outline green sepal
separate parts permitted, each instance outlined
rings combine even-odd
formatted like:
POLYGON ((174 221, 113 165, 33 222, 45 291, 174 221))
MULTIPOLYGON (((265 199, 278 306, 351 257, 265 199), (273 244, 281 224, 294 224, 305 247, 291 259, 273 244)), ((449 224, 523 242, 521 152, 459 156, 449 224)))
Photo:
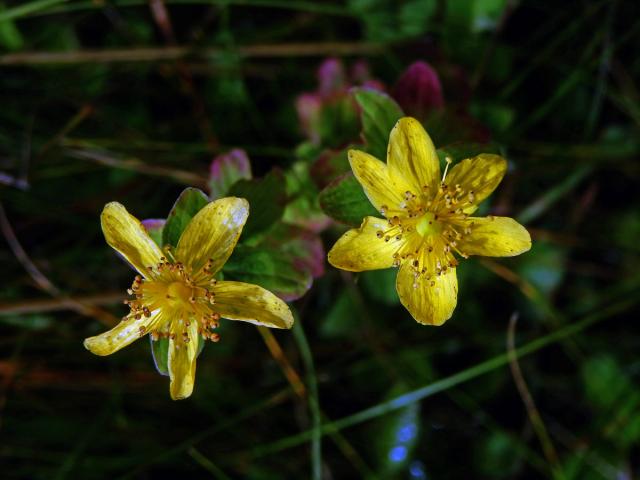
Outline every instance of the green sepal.
POLYGON ((162 233, 163 246, 169 245, 176 247, 183 231, 194 216, 205 206, 209 203, 208 197, 200 190, 195 188, 189 187, 180 194, 169 214, 162 233))
MULTIPOLYGON (((152 357, 157 371, 162 375, 169 376, 168 360, 169 338, 161 338, 155 341, 151 339, 151 336, 149 335, 151 346, 152 357)), ((206 342, 202 336, 198 334, 198 348, 196 357, 200 355, 206 342)))
POLYGON ((151 339, 153 338, 149 335, 151 347, 152 356, 155 366, 157 370, 160 374, 165 376, 169 376, 168 365, 168 358, 169 338, 161 338, 155 341, 151 339))

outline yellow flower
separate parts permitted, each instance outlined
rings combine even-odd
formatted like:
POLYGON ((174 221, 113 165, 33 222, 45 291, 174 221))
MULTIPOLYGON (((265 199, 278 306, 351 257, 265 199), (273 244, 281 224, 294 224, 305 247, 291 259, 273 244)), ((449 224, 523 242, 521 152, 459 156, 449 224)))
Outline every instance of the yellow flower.
POLYGON ((359 271, 399 267, 396 283, 397 292, 402 303, 420 324, 440 325, 450 318, 457 303, 456 255, 465 258, 471 255, 497 256, 514 256, 529 250, 531 245, 530 235, 524 227, 511 218, 491 216, 484 218, 470 216, 501 181, 507 169, 507 162, 498 155, 484 154, 458 162, 447 175, 448 164, 441 180, 439 161, 431 139, 416 119, 406 117, 399 120, 391 132, 388 147, 386 164, 363 151, 349 150, 349 159, 353 172, 372 204, 386 218, 366 217, 360 228, 348 231, 340 238, 328 254, 328 260, 333 266, 350 271, 359 271))
POLYGON ((128 291, 135 298, 125 301, 131 312, 112 330, 85 340, 84 346, 96 355, 110 355, 149 333, 153 340, 169 338, 168 362, 171 398, 178 399, 189 397, 193 391, 199 336, 218 342, 219 335, 213 332, 221 317, 232 320, 239 320, 275 328, 292 328, 293 316, 286 303, 267 290, 255 285, 232 281, 215 281, 214 276, 222 267, 233 251, 249 213, 249 203, 244 199, 229 197, 209 203, 194 216, 183 232, 175 250, 167 249, 163 252, 149 236, 142 224, 119 203, 113 202, 106 205, 101 216, 102 227, 107 243, 123 256, 139 273, 128 291))

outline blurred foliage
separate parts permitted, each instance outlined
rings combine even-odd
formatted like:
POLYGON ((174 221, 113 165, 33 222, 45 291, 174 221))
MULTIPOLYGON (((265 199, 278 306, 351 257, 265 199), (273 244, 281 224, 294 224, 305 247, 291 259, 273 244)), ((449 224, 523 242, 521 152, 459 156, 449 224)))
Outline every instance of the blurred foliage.
MULTIPOLYGON (((347 0, 343 1, 137 0, 0 0, 0 221, 2 228, 0 308, 0 463, 6 479, 233 478, 267 479, 334 478, 428 479, 509 478, 620 479, 640 476, 639 308, 640 269, 639 126, 640 32, 635 1, 573 0, 567 2, 488 0, 347 0), (347 151, 355 147, 385 158, 387 132, 404 110, 418 113, 442 156, 458 160, 483 152, 497 152, 509 160, 509 174, 481 212, 513 216, 529 227, 535 244, 529 253, 513 259, 471 259, 460 266, 459 304, 454 317, 439 329, 417 325, 397 302, 393 270, 350 274, 327 267, 324 253, 344 231, 375 212, 350 172, 347 151), (144 340, 107 358, 94 357, 82 347, 82 339, 102 331, 125 313, 124 299, 133 274, 104 242, 98 222, 105 203, 118 200, 140 219, 158 243, 173 243, 186 222, 206 201, 228 195, 243 195, 252 203, 250 220, 222 275, 259 284, 290 301, 302 331, 266 333, 249 325, 220 325, 222 341, 201 352, 193 397, 172 403, 144 340), (557 462, 545 454, 507 364, 505 340, 509 316, 520 313, 516 336, 522 374, 557 454, 557 462)), ((161 347, 155 357, 162 371, 161 347)))

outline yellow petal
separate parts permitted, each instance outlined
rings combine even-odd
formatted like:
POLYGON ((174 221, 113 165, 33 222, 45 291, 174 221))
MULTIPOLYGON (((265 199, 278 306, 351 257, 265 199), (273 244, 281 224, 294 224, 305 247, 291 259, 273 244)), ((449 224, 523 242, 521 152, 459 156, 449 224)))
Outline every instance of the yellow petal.
POLYGON ((387 155, 387 163, 394 177, 401 177, 412 185, 411 191, 415 194, 422 192, 423 187, 428 186, 434 192, 440 180, 440 171, 439 160, 433 143, 429 136, 417 119, 409 117, 404 117, 397 122, 390 134, 387 155))
POLYGON ((210 258, 213 262, 212 267, 214 274, 222 267, 231 254, 238 240, 249 213, 249 204, 244 198, 228 197, 211 202, 199 211, 189 223, 180 237, 176 251, 176 258, 196 270, 202 267, 210 258))
POLYGON ((352 170, 356 178, 362 186, 366 195, 374 207, 378 210, 385 206, 389 209, 393 210, 401 208, 399 205, 405 201, 405 192, 411 189, 411 184, 407 182, 400 176, 392 176, 386 164, 369 154, 358 150, 349 150, 348 157, 352 170))
POLYGON ((160 312, 155 312, 148 318, 143 316, 138 320, 133 318, 122 321, 112 329, 99 335, 85 339, 83 346, 96 355, 103 356, 109 355, 123 348, 148 333, 152 331, 159 322, 160 312))
POLYGON ((451 169, 445 180, 446 185, 453 186, 459 184, 465 193, 462 197, 462 201, 459 205, 465 213, 469 214, 474 212, 478 208, 478 204, 492 193, 501 181, 505 174, 507 169, 507 162, 503 157, 492 154, 481 154, 475 157, 463 160, 455 165, 451 169), (472 202, 468 202, 471 198, 472 202), (471 197, 469 195, 471 191, 471 197))
POLYGON ((189 342, 184 343, 179 336, 169 341, 168 360, 168 367, 170 378, 170 395, 173 400, 178 400, 187 398, 192 394, 195 382, 196 362, 198 346, 198 341, 197 322, 192 322, 188 328, 189 338, 189 342))
POLYGON ((215 301, 213 309, 223 317, 232 320, 238 320, 269 327, 287 329, 292 327, 294 320, 291 312, 287 304, 268 290, 253 284, 231 281, 219 281, 213 289, 215 301))
POLYGON ((457 303, 457 279, 455 269, 449 269, 440 276, 433 276, 427 279, 424 275, 414 278, 414 271, 409 262, 404 262, 399 270, 396 282, 396 288, 401 302, 409 311, 413 317, 418 323, 437 326, 441 325, 452 316, 457 303))
POLYGON ((108 244, 117 251, 139 272, 143 275, 148 274, 147 267, 157 265, 162 255, 160 248, 150 237, 140 221, 130 214, 122 204, 112 201, 105 206, 101 215, 101 224, 104 235, 108 244))
POLYGON ((464 225, 470 228, 471 232, 459 241, 459 247, 462 252, 469 255, 478 255, 496 257, 505 257, 518 255, 529 250, 531 246, 531 239, 528 231, 513 218, 491 216, 483 218, 470 217, 465 221, 464 225))
POLYGON ((362 271, 389 268, 393 265, 393 254, 399 249, 401 240, 397 240, 393 237, 386 243, 383 238, 377 238, 377 232, 388 230, 388 221, 372 217, 366 217, 360 228, 347 231, 336 243, 328 254, 328 262, 335 267, 345 270, 358 272, 362 271))

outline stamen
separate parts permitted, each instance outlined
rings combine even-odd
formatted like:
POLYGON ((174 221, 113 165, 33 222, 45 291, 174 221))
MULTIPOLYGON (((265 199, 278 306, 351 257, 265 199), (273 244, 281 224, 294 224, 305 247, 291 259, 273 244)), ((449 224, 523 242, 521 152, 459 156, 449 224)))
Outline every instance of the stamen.
POLYGON ((442 179, 441 183, 444 184, 445 179, 448 172, 448 169, 451 164, 453 161, 451 157, 447 156, 445 158, 446 164, 442 179))

